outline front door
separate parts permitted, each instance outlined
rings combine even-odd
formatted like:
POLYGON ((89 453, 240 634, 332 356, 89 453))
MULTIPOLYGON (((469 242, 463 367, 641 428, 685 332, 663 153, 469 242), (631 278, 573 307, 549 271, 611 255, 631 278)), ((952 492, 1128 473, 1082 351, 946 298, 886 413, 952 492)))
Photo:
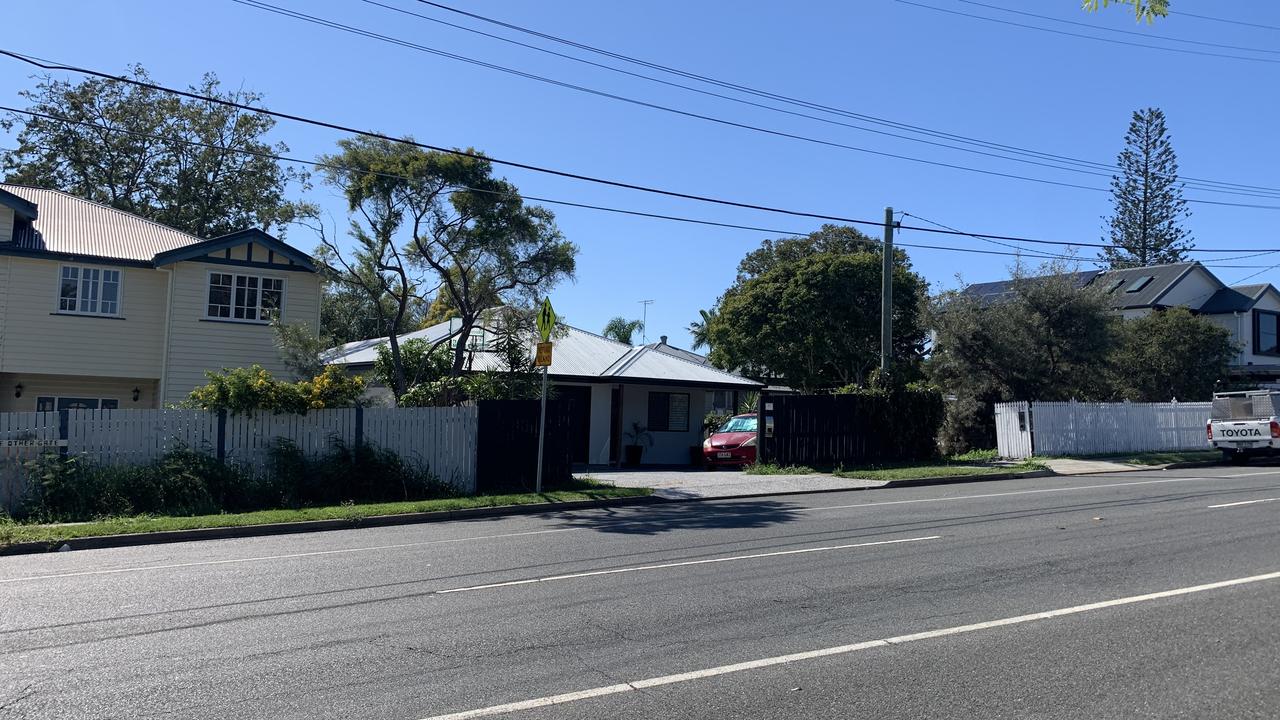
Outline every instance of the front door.
POLYGON ((579 386, 557 385, 556 390, 556 397, 567 405, 567 413, 570 419, 570 442, 572 463, 585 464, 590 461, 590 434, 591 386, 579 386))

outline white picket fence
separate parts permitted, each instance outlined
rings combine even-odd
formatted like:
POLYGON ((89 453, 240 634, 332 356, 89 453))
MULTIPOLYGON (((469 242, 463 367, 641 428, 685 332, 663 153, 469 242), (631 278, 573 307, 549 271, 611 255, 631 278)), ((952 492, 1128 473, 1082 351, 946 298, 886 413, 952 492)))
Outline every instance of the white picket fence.
MULTIPOLYGON (((352 446, 359 441, 393 452, 465 492, 476 492, 478 409, 473 407, 314 410, 306 415, 259 413, 224 416, 221 449, 224 460, 263 470, 280 439, 291 440, 306 456, 320 456, 339 442, 352 446)), ((196 410, 67 410, 65 452, 99 463, 116 465, 143 464, 175 449, 186 448, 214 455, 219 454, 219 413, 196 410)), ((0 414, 0 506, 12 511, 22 499, 27 483, 25 462, 57 447, 39 446, 33 440, 55 443, 60 439, 60 412, 0 414)))
POLYGON ((1204 429, 1211 413, 1212 403, 1082 403, 1071 402, 1000 403, 996 407, 998 448, 1002 456, 1018 458, 1061 455, 1076 456, 1209 449, 1204 429))

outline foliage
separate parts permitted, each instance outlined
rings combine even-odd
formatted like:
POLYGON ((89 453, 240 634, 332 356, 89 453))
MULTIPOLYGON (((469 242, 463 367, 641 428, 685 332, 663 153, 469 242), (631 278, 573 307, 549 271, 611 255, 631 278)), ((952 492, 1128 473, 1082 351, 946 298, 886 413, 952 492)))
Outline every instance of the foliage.
POLYGON ((355 447, 336 441, 327 454, 319 457, 307 457, 293 442, 279 438, 271 454, 269 475, 279 496, 270 507, 298 507, 336 504, 340 502, 366 503, 371 502, 402 501, 458 495, 457 491, 427 470, 406 462, 395 453, 369 444, 355 447))
POLYGON ((703 435, 709 435, 731 418, 732 414, 709 412, 704 416, 702 426, 703 435))
POLYGON ((995 304, 960 292, 943 293, 931 304, 930 319, 935 335, 927 370, 931 380, 956 398, 948 404, 942 442, 944 452, 963 452, 974 447, 991 447, 994 442, 990 403, 1009 400, 1035 400, 1048 401, 1093 398, 1107 393, 1104 362, 1114 341, 1118 319, 1112 313, 1106 296, 1099 288, 1076 288, 1076 275, 1061 264, 1043 266, 1036 275, 1020 265, 1015 268, 1010 292, 995 304))
MULTIPOLYGON (((75 84, 45 74, 33 90, 21 91, 29 110, 45 117, 30 117, 12 113, 1 124, 6 130, 20 124, 16 149, 4 154, 0 166, 7 175, 6 182, 56 189, 138 215, 205 239, 248 228, 281 229, 306 207, 286 200, 285 193, 291 183, 306 189, 308 175, 278 163, 267 155, 288 153, 288 146, 264 139, 276 122, 269 116, 204 101, 186 99, 116 80, 89 78, 75 84)), ((253 106, 261 105, 261 95, 245 90, 223 91, 217 77, 209 72, 191 92, 253 106)), ((132 79, 148 83, 151 77, 137 64, 129 72, 132 79)))
POLYGON ((1178 177, 1178 163, 1166 128, 1164 112, 1157 108, 1134 111, 1125 139, 1125 147, 1116 160, 1121 172, 1111 182, 1114 213, 1108 220, 1111 246, 1104 249, 1104 257, 1112 268, 1135 267, 1182 262, 1194 244, 1190 232, 1181 225, 1181 220, 1190 216, 1178 177))
POLYGON ((321 373, 309 380, 294 382, 281 381, 273 377, 270 372, 258 365, 247 368, 224 369, 221 373, 205 372, 210 382, 193 390, 188 399, 187 406, 208 410, 225 410, 234 414, 265 410, 281 413, 305 414, 309 410, 351 407, 357 404, 365 389, 364 378, 357 376, 351 376, 338 366, 326 366, 321 373))
POLYGON ((1194 315, 1187 308, 1177 307, 1153 313, 1145 317, 1124 322, 1120 326, 1119 340, 1111 358, 1111 368, 1116 395, 1135 402, 1167 402, 1174 398, 1186 401, 1207 401, 1227 376, 1227 367, 1239 349, 1231 339, 1231 333, 1206 318, 1194 315))
POLYGON ((762 464, 757 463, 747 466, 744 470, 744 474, 762 476, 791 476, 815 474, 817 471, 811 467, 798 465, 786 466, 781 466, 766 463, 762 464))
POLYGON ((962 463, 985 463, 994 461, 998 459, 998 450, 992 449, 974 449, 966 452, 946 457, 949 462, 962 463))
POLYGON ((485 370, 465 376, 465 394, 472 400, 499 400, 537 399, 541 394, 541 373, 534 363, 530 348, 535 337, 534 313, 509 306, 505 306, 486 313, 485 322, 489 338, 482 351, 497 359, 497 368, 485 370))
MULTIPOLYGON (((390 318, 396 315, 396 300, 389 295, 381 297, 375 302, 368 293, 351 283, 336 278, 332 272, 324 272, 322 276, 321 315, 321 333, 334 345, 380 337, 387 335, 386 321, 380 318, 390 318)), ((426 317, 425 304, 419 298, 411 296, 406 303, 405 312, 395 320, 394 335, 408 333, 431 324, 426 317)), ((316 256, 322 258, 330 257, 329 251, 325 248, 316 252, 316 256)))
POLYGON ((1169 0, 1081 0, 1082 8, 1089 12, 1097 12, 1100 2, 1102 7, 1107 7, 1112 4, 1133 6, 1136 19, 1140 21, 1145 20, 1149 25, 1158 17, 1167 17, 1169 10, 1169 0))
POLYGON ((628 431, 624 431, 623 435, 627 440, 627 444, 633 446, 645 446, 652 447, 654 442, 652 433, 644 426, 637 422, 632 422, 632 429, 628 431))
MULTIPOLYGON (((720 299, 709 326, 710 358, 719 367, 733 367, 751 375, 779 377, 790 386, 808 391, 862 382, 879 361, 882 262, 874 241, 852 228, 828 226, 803 238, 768 240, 741 261, 737 278, 720 299)), ((920 311, 928 290, 923 278, 911 271, 907 255, 896 251, 893 306, 894 326, 893 360, 908 373, 919 363, 926 339, 920 311)))
POLYGON ((899 461, 930 459, 938 456, 937 438, 945 416, 945 406, 941 393, 934 388, 916 383, 908 384, 897 383, 873 387, 844 387, 835 393, 842 403, 838 406, 840 415, 860 418, 861 427, 875 427, 874 436, 866 440, 864 452, 866 459, 899 461))
POLYGON ((283 363, 293 374, 295 380, 315 377, 323 372, 325 367, 324 354, 336 344, 331 338, 318 332, 308 323, 287 324, 278 319, 272 322, 274 341, 283 363))
MULTIPOLYGON (((438 343, 432 343, 419 337, 404 341, 400 346, 400 371, 404 373, 404 380, 409 389, 437 382, 449 373, 451 357, 447 347, 438 343)), ((397 369, 389 344, 381 344, 377 348, 372 371, 373 378, 379 383, 387 387, 394 386, 397 369)))
POLYGON ((689 323, 688 329, 692 340, 692 350, 697 351, 704 347, 710 347, 709 327, 712 323, 716 315, 716 311, 714 308, 710 310, 699 309, 700 320, 689 323))
POLYGON ((634 334, 644 331, 644 323, 640 320, 627 320, 619 315, 610 319, 602 331, 602 336, 626 345, 634 345, 634 334))
POLYGON ((357 247, 348 259, 335 242, 321 237, 339 271, 334 277, 368 296, 388 339, 394 373, 389 387, 398 400, 411 388, 402 371, 398 336, 411 300, 423 301, 424 294, 437 293, 428 317, 457 316, 450 375, 460 377, 465 370, 470 334, 486 310, 499 304, 532 304, 558 282, 574 276, 576 247, 562 237, 549 210, 525 204, 513 185, 492 175, 491 163, 471 149, 468 156, 426 150, 403 143, 364 137, 339 141, 340 153, 323 158, 326 181, 345 192, 353 218, 350 229, 357 247))

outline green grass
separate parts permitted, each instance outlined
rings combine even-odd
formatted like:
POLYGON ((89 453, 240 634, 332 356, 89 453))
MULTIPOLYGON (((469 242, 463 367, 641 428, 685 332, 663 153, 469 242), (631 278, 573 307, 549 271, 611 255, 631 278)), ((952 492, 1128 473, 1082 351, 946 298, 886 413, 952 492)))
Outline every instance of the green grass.
POLYGON ((1015 465, 1001 466, 961 464, 949 462, 874 467, 837 470, 834 474, 839 477, 887 481, 950 477, 995 477, 1044 469, 1043 465, 1035 460, 1028 460, 1015 465))
POLYGON ((246 513, 180 517, 176 516, 142 516, 109 518, 90 522, 65 524, 37 524, 17 523, 0 517, 0 548, 23 542, 54 542, 105 535, 146 533, 207 528, 239 527, 266 524, 337 519, 357 519, 375 516, 520 505, 550 502, 564 502, 645 496, 652 493, 648 488, 613 487, 590 479, 577 479, 569 488, 541 493, 469 496, 432 500, 257 511, 246 513))
POLYGON ((754 464, 746 466, 744 473, 750 475, 760 475, 764 476, 783 475, 804 475, 813 474, 818 471, 808 466, 780 466, 772 464, 754 464))
POLYGON ((985 449, 983 450, 971 450, 965 453, 950 456, 947 458, 948 462, 967 463, 992 462, 998 458, 998 451, 994 449, 985 449))

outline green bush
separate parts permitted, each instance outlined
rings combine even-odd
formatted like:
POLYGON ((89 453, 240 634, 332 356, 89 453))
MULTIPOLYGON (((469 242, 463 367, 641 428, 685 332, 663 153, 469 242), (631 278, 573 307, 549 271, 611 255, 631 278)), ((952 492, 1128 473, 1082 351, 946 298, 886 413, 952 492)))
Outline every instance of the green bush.
POLYGON ((19 519, 46 522, 73 522, 139 514, 183 516, 356 503, 433 499, 461 494, 428 471, 406 462, 393 452, 367 445, 356 448, 339 443, 323 456, 308 459, 293 442, 280 441, 272 452, 267 472, 261 474, 189 449, 174 450, 146 465, 111 466, 94 463, 80 456, 47 453, 28 463, 30 484, 19 519))
POLYGON ((206 372, 209 382, 191 392, 185 405, 206 410, 225 410, 234 414, 265 410, 281 413, 305 414, 309 410, 314 410, 355 406, 365 389, 364 378, 347 375, 345 371, 335 366, 328 366, 313 379, 294 382, 278 380, 259 364, 247 368, 223 369, 220 373, 206 372))

